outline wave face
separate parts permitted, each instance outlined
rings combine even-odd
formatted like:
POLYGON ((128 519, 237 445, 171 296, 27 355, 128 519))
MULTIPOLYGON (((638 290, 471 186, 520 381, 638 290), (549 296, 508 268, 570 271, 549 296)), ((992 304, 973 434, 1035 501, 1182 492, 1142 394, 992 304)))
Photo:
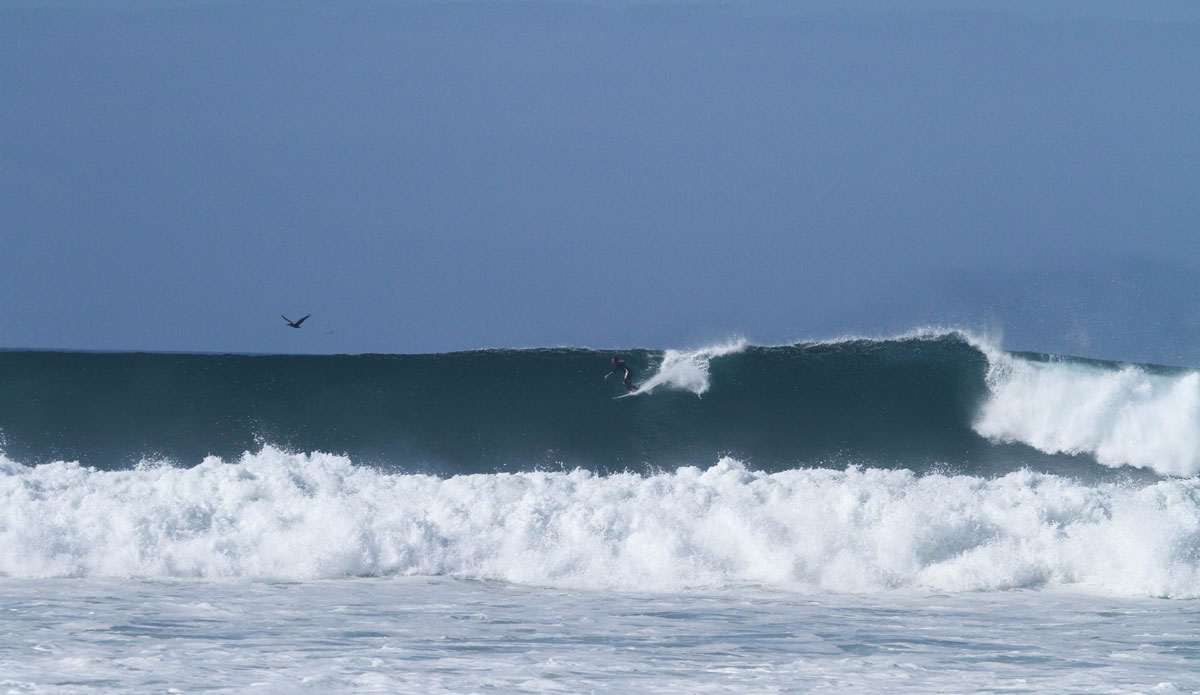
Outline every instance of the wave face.
POLYGON ((387 471, 447 475, 580 467, 595 472, 650 472, 711 462, 725 454, 767 473, 797 468, 861 466, 995 476, 1023 468, 1052 473, 1104 477, 1109 469, 1132 465, 1153 473, 1121 474, 1190 476, 1200 472, 1200 375, 1190 370, 1119 364, 999 350, 958 332, 761 348, 738 342, 691 352, 634 350, 621 353, 644 388, 632 398, 612 399, 623 391, 617 378, 603 379, 612 353, 583 349, 492 350, 430 355, 290 356, 28 352, 0 352, 0 433, 8 459, 30 465, 70 460, 103 470, 129 469, 149 460, 192 466, 211 454, 229 461, 269 444, 284 452, 334 452, 387 471))
POLYGON ((269 447, 229 465, 213 457, 192 468, 148 466, 133 470, 101 471, 63 462, 29 468, 0 457, 0 575, 20 577, 82 576, 89 577, 312 579, 351 576, 437 575, 558 586, 645 591, 756 585, 804 591, 867 592, 901 588, 961 591, 1076 585, 1113 593, 1175 597, 1200 597, 1200 479, 1167 479, 1146 485, 1098 484, 1024 470, 993 478, 860 468, 754 472, 729 457, 706 470, 686 466, 669 473, 598 476, 585 470, 443 477, 396 473, 354 465, 345 456, 289 454, 269 447))

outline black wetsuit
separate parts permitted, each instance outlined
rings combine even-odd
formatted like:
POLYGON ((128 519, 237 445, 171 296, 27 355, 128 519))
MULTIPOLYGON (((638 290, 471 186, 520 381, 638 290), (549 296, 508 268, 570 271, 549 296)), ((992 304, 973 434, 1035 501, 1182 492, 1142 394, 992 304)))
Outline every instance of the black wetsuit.
POLYGON ((626 372, 623 380, 624 385, 630 390, 634 390, 632 383, 632 370, 622 361, 616 358, 613 362, 614 366, 612 374, 622 369, 626 372))

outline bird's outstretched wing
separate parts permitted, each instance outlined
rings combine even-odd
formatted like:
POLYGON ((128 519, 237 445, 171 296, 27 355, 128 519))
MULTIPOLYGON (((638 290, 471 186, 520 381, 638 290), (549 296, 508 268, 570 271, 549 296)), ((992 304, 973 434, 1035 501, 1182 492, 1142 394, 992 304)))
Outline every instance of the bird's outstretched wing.
POLYGON ((284 315, 281 314, 281 316, 288 324, 292 324, 293 322, 284 315))
POLYGON ((306 315, 300 319, 295 322, 295 326, 298 327, 308 318, 312 315, 310 314, 306 315))

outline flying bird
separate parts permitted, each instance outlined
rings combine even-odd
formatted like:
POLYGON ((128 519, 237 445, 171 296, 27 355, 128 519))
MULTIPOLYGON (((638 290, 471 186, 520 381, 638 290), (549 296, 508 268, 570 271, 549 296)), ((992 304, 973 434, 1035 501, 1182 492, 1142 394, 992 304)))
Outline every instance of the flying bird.
POLYGON ((295 328, 300 328, 301 324, 312 315, 310 314, 305 316, 294 322, 283 315, 281 315, 290 327, 295 328))

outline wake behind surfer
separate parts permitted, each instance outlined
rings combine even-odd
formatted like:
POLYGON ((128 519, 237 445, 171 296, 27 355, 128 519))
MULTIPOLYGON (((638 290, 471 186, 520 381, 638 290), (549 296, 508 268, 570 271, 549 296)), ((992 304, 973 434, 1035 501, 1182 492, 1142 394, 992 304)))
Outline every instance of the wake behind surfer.
POLYGON ((605 379, 619 371, 624 370, 624 374, 623 383, 630 393, 635 392, 635 387, 632 383, 632 370, 616 355, 611 358, 613 366, 612 371, 605 375, 605 379))

